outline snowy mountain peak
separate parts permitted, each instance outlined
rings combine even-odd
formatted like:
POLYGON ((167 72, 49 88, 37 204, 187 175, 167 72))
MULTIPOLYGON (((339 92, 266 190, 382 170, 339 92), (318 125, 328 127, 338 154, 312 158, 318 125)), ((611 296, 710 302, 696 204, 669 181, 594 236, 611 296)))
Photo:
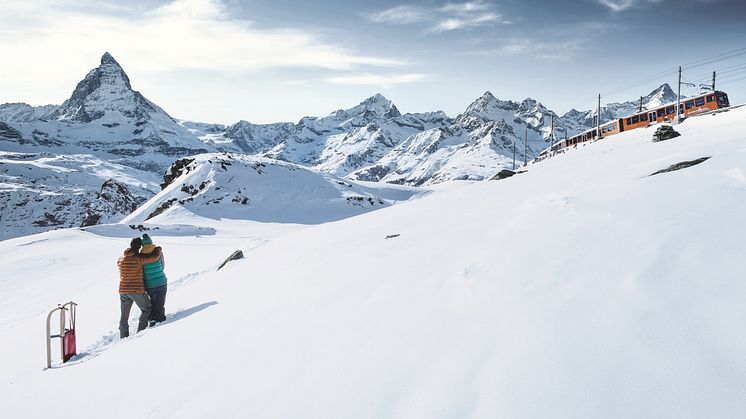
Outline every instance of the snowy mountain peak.
POLYGON ((675 102, 677 98, 677 96, 668 83, 665 83, 659 87, 643 98, 643 103, 645 108, 649 109, 660 106, 666 103, 675 102))
POLYGON ((347 111, 350 115, 357 115, 363 113, 370 112, 379 118, 392 118, 401 116, 401 114, 392 101, 388 99, 380 93, 376 93, 376 94, 368 98, 355 107, 347 111))
POLYGON ((119 64, 113 57, 109 52, 105 52, 101 58, 100 62, 102 66, 108 64, 116 65, 117 66, 121 68, 119 64))
POLYGON ((522 101, 519 107, 519 110, 524 111, 531 110, 537 108, 544 108, 543 105, 535 100, 535 99, 528 97, 522 101))
POLYGON ((490 101, 496 100, 496 97, 489 91, 485 91, 485 93, 477 100, 490 101))
POLYGON ((515 112, 518 108, 518 104, 512 101, 504 101, 496 98, 490 91, 486 91, 483 95, 478 98, 468 106, 463 116, 479 117, 485 119, 496 119, 506 111, 515 112))
POLYGON ((101 65, 89 72, 86 76, 76 87, 70 98, 64 102, 55 115, 57 119, 83 123, 87 123, 102 118, 108 113, 118 113, 126 117, 140 119, 148 119, 149 114, 160 114, 160 119, 173 120, 164 111, 153 104, 137 92, 132 89, 129 78, 117 61, 107 52, 100 58, 101 65))

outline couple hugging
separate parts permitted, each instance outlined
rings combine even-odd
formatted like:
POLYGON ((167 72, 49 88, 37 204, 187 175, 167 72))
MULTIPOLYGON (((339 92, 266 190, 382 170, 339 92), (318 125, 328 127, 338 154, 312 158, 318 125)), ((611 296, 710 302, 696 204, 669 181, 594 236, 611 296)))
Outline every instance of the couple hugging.
POLYGON ((119 327, 121 339, 129 336, 129 313, 134 302, 141 311, 137 332, 141 331, 147 327, 166 320, 164 307, 167 288, 167 279, 164 272, 165 264, 161 248, 154 245, 152 240, 147 234, 143 234, 142 238, 138 237, 132 239, 129 247, 119 259, 117 263, 120 275, 119 289, 121 313, 119 327))

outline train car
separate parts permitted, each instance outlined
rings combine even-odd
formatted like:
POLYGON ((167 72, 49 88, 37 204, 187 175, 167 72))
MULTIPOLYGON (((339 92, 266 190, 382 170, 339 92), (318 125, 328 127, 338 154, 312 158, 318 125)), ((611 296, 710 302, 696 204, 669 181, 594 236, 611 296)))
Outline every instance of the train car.
MULTIPOLYGON (((721 91, 714 91, 694 97, 684 99, 680 102, 679 113, 682 117, 695 116, 699 114, 713 110, 730 106, 728 97, 726 93, 721 91)), ((676 103, 670 103, 660 107, 648 110, 622 118, 622 123, 621 130, 624 131, 632 129, 641 128, 657 123, 674 120, 676 115, 676 103)))
MULTIPOLYGON (((600 126, 600 138, 598 134, 599 128, 590 129, 557 143, 552 147, 545 150, 540 154, 542 158, 567 147, 575 147, 579 144, 597 139, 600 139, 626 131, 646 127, 655 124, 674 120, 676 116, 676 102, 665 104, 656 108, 648 109, 626 117, 613 120, 600 126)), ((683 99, 680 103, 679 112, 682 117, 694 116, 714 110, 731 106, 727 94, 722 91, 713 91, 694 97, 683 99)))
MULTIPOLYGON (((659 107, 642 111, 626 117, 607 122, 599 127, 601 132, 600 138, 598 134, 599 128, 592 128, 560 142, 542 152, 545 156, 564 148, 576 146, 585 142, 603 138, 634 129, 647 127, 651 125, 676 119, 676 103, 668 103, 659 107)), ((682 100, 680 104, 679 111, 682 117, 694 116, 717 109, 730 107, 730 102, 726 93, 718 90, 682 100)))

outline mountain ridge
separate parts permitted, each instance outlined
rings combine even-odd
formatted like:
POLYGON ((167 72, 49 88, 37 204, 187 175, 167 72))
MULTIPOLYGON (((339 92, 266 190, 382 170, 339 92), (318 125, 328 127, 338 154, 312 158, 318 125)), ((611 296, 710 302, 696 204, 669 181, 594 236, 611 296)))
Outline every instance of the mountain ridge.
MULTIPOLYGON (((228 125, 177 120, 133 88, 130 79, 118 61, 106 51, 97 67, 90 70, 61 105, 32 106, 22 103, 0 104, 0 151, 8 153, 27 153, 35 159, 51 157, 80 162, 76 170, 87 175, 77 178, 72 190, 59 182, 59 169, 46 172, 43 176, 20 174, 15 178, 0 174, 0 184, 6 190, 26 189, 32 202, 48 192, 86 196, 56 226, 71 226, 96 216, 86 216, 100 193, 107 180, 92 168, 109 162, 119 168, 111 173, 120 173, 128 167, 142 179, 152 183, 153 175, 157 178, 177 159, 209 152, 243 153, 302 165, 350 180, 382 182, 415 186, 425 186, 453 180, 485 180, 504 168, 512 168, 514 151, 517 162, 531 159, 548 145, 552 132, 569 135, 592 127, 596 111, 571 111, 560 117, 537 100, 529 97, 519 101, 499 99, 488 90, 467 106, 463 113, 451 118, 442 111, 402 113, 391 100, 379 92, 348 108, 334 110, 325 116, 306 116, 295 122, 256 124, 244 120, 228 125), (91 166, 84 161, 102 162, 91 166)), ((665 83, 644 97, 646 107, 669 99, 673 90, 665 83)), ((635 107, 634 101, 605 106, 602 119, 617 117, 635 107)), ((19 229, 24 221, 19 213, 6 206, 1 212, 8 226, 19 229)), ((132 196, 121 202, 141 202, 150 198, 154 192, 146 188, 128 188, 132 196)), ((27 223, 43 223, 47 212, 40 205, 37 212, 23 213, 27 223)))

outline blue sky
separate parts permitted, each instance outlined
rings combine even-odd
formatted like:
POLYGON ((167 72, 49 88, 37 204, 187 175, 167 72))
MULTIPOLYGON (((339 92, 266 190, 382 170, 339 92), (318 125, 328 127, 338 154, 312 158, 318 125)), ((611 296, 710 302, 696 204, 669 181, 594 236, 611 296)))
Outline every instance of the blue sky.
POLYGON ((22 101, 33 104, 61 103, 105 51, 111 52, 129 74, 134 87, 177 118, 230 124, 242 118, 254 122, 296 121, 304 115, 324 115, 335 109, 349 107, 378 92, 393 100, 403 113, 442 110, 454 117, 487 89, 500 98, 518 100, 531 96, 559 113, 593 107, 599 91, 605 102, 632 99, 666 82, 676 83, 676 66, 685 64, 684 80, 704 83, 714 69, 722 71, 718 86, 729 93, 733 102, 743 102, 746 97, 746 6, 743 0, 545 0, 366 2, 276 0, 270 1, 214 0, 134 0, 127 3, 97 0, 3 0, 3 12, 0 16, 0 102, 22 101), (731 51, 735 52, 701 65, 701 60, 731 51))

